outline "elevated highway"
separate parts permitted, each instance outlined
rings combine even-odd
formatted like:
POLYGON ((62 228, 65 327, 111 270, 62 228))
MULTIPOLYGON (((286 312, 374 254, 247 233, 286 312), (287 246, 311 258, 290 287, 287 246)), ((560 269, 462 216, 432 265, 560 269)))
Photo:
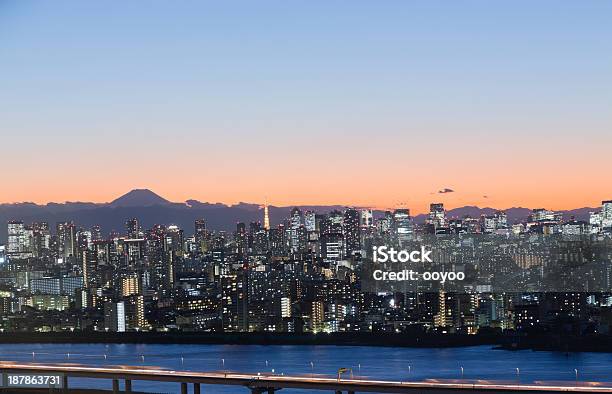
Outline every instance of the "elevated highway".
POLYGON ((70 378, 92 378, 112 381, 112 392, 116 394, 121 393, 132 393, 132 381, 152 381, 177 383, 177 392, 185 394, 191 391, 195 394, 203 392, 201 385, 219 385, 236 387, 236 392, 240 392, 239 387, 249 391, 253 394, 274 393, 282 389, 298 389, 339 393, 399 393, 422 394, 449 394, 453 393, 478 394, 533 394, 548 393, 552 394, 571 393, 612 393, 612 385, 594 382, 586 382, 574 385, 570 382, 563 384, 537 384, 503 383, 491 381, 428 381, 418 382, 375 380, 350 378, 352 379, 311 376, 294 376, 229 372, 205 372, 173 370, 151 367, 127 366, 89 366, 77 364, 45 364, 0 362, 0 370, 2 374, 2 386, 4 391, 21 388, 46 388, 55 393, 70 393, 73 389, 70 385, 70 378))

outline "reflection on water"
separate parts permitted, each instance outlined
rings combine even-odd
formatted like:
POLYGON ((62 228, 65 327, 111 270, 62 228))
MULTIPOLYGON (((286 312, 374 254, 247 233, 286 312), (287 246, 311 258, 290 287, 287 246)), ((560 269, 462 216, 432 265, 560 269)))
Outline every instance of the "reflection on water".
MULTIPOLYGON (((432 349, 331 346, 259 346, 237 345, 166 345, 102 344, 12 344, 0 346, 0 359, 7 361, 66 362, 94 365, 143 365, 195 371, 208 371, 273 372, 277 374, 333 375, 341 367, 352 369, 353 377, 376 378, 391 380, 414 381, 429 379, 483 379, 525 383, 562 381, 575 384, 577 371, 578 384, 588 381, 612 381, 612 353, 573 353, 493 350, 488 346, 432 349)), ((134 381, 133 390, 174 393, 179 391, 178 384, 134 381)), ((71 384, 85 387, 110 388, 110 381, 103 381, 81 379, 71 380, 71 384)), ((222 393, 250 393, 247 389, 232 387, 203 387, 203 392, 222 393)), ((302 390, 282 390, 288 394, 307 393, 302 390)))

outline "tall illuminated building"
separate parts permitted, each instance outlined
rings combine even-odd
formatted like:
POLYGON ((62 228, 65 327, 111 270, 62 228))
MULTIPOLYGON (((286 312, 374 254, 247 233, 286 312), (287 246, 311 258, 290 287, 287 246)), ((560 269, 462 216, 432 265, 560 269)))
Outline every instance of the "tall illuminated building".
POLYGON ((122 301, 117 303, 113 302, 106 302, 104 305, 104 327, 106 331, 117 332, 126 332, 126 326, 125 302, 122 301))
POLYGON ((164 236, 164 242, 163 247, 164 251, 163 256, 163 264, 161 272, 162 286, 162 291, 166 296, 173 289, 176 277, 177 267, 184 254, 183 244, 184 246, 183 230, 175 225, 171 225, 166 228, 164 236))
POLYGON ((7 231, 8 229, 8 239, 7 248, 6 252, 11 255, 19 256, 27 252, 26 248, 27 244, 26 237, 26 229, 24 223, 21 221, 9 221, 7 231))
POLYGON ((343 231, 345 243, 344 244, 347 256, 352 256, 357 253, 361 252, 361 237, 360 214, 358 210, 353 208, 349 208, 345 210, 343 220, 343 231))
POLYGON ((496 219, 496 228, 499 229, 506 229, 508 228, 508 224, 507 213, 504 211, 499 211, 495 212, 494 216, 496 219))
POLYGON ((316 231, 316 215, 314 211, 309 210, 305 212, 304 217, 304 225, 307 232, 311 232, 316 231))
POLYGON ((342 222, 342 216, 337 216, 342 214, 336 210, 327 217, 320 220, 321 246, 321 255, 324 261, 336 261, 344 259, 344 253, 346 249, 344 246, 344 238, 342 222))
POLYGON ((589 218, 590 232, 594 234, 600 232, 601 230, 602 218, 602 212, 598 211, 599 212, 589 212, 589 218))
POLYGON ((324 327, 324 323, 325 313, 324 303, 320 301, 313 301, 311 307, 311 330, 315 333, 322 331, 324 327))
POLYGON ((56 225, 56 239, 55 244, 56 250, 55 250, 57 258, 63 258, 64 256, 65 229, 67 223, 63 222, 57 222, 56 225))
POLYGON ((384 215, 385 216, 377 220, 376 224, 376 228, 378 233, 384 236, 388 236, 391 232, 393 228, 393 213, 389 211, 385 211, 384 215))
POLYGON ((142 231, 139 222, 137 218, 133 218, 126 221, 126 229, 128 238, 134 239, 141 238, 142 238, 142 231))
POLYGON ((147 325, 147 322, 145 318, 144 297, 141 295, 133 295, 126 298, 124 302, 124 311, 125 329, 139 331, 145 329, 147 325))
POLYGON ((283 318, 288 318, 292 317, 291 303, 291 299, 288 297, 282 297, 280 302, 281 316, 283 318))
POLYGON ((412 220, 409 209, 396 209, 393 213, 393 234, 396 240, 400 245, 404 245, 408 241, 412 240, 413 234, 413 225, 412 220))
POLYGON ((31 247, 36 257, 41 257, 49 250, 50 246, 51 237, 49 228, 49 224, 46 222, 36 222, 32 224, 32 243, 31 247))
POLYGON ((103 238, 101 229, 100 225, 94 225, 92 228, 91 232, 92 236, 92 241, 101 241, 103 238))
POLYGON ((237 225, 235 236, 236 252, 240 255, 245 255, 247 251, 248 245, 248 238, 246 228, 246 224, 241 222, 240 221, 237 225))
POLYGON ((121 289, 123 298, 129 296, 141 294, 139 277, 136 273, 132 273, 134 274, 129 274, 122 278, 121 285, 122 283, 122 289, 121 289))
POLYGON ((446 226, 446 215, 443 203, 431 203, 430 206, 430 211, 427 219, 427 223, 432 225, 436 228, 442 227, 446 226))
POLYGON ((77 241, 76 228, 73 222, 67 222, 66 223, 62 223, 60 227, 61 231, 58 235, 62 241, 62 249, 64 258, 75 257, 77 256, 77 241))
POLYGON ((85 250, 89 249, 92 244, 92 235, 90 231, 84 230, 81 230, 77 231, 77 251, 79 255, 85 250))
POLYGON ((603 230, 608 232, 612 231, 612 200, 608 200, 606 201, 602 201, 601 220, 603 230))
POLYGON ((146 239, 125 239, 123 242, 124 247, 123 254, 129 264, 134 264, 140 261, 144 256, 146 248, 146 239))
POLYGON ((360 224, 363 230, 364 229, 369 229, 373 227, 374 226, 373 213, 371 209, 362 209, 360 212, 360 224))
POLYGON ((269 234, 269 248, 273 255, 278 256, 285 255, 287 247, 287 243, 285 227, 283 224, 279 224, 277 228, 270 229, 269 234))
POLYGON ((296 207, 291 210, 290 225, 290 246, 292 252, 296 252, 300 250, 300 229, 302 226, 302 212, 296 207))
POLYGON ((237 327, 238 331, 249 332, 249 271, 247 264, 241 269, 236 276, 236 307, 237 327))
POLYGON ((82 253, 81 258, 81 269, 83 277, 83 283, 86 288, 92 287, 93 288, 97 286, 97 278, 96 273, 98 266, 98 257, 96 252, 87 250, 82 253))
POLYGON ((206 251, 207 247, 206 242, 207 244, 207 232, 206 223, 204 219, 195 219, 195 233, 194 231, 195 238, 196 248, 198 252, 202 252, 206 251))
POLYGON ((165 241, 164 245, 165 251, 170 252, 170 251, 174 254, 179 257, 183 257, 183 248, 184 238, 182 229, 175 225, 171 225, 167 227, 165 235, 165 241))
POLYGON ((264 228, 267 232, 270 228, 269 211, 267 202, 266 204, 265 202, 264 209, 264 228))

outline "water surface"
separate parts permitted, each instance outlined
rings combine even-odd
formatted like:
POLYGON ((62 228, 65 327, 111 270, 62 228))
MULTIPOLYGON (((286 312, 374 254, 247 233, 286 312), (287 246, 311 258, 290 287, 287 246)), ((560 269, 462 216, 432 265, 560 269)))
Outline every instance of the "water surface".
MULTIPOLYGON (((14 361, 57 362, 76 362, 88 365, 112 365, 157 366, 178 370, 208 371, 271 372, 278 374, 334 375, 340 367, 351 369, 354 377, 409 381, 416 381, 428 379, 484 379, 523 383, 563 381, 570 385, 576 384, 576 370, 579 384, 586 381, 612 381, 612 353, 577 353, 494 350, 489 346, 454 348, 394 348, 378 347, 320 346, 190 345, 136 344, 9 344, 0 346, 0 359, 14 361)), ((178 384, 133 381, 133 389, 142 391, 176 393, 179 389, 178 384)), ((71 386, 109 388, 111 384, 108 380, 71 379, 71 386)), ((230 386, 203 386, 203 393, 243 393, 248 394, 248 390, 230 386)), ((317 391, 289 390, 283 389, 282 393, 292 394, 313 393, 317 391)))

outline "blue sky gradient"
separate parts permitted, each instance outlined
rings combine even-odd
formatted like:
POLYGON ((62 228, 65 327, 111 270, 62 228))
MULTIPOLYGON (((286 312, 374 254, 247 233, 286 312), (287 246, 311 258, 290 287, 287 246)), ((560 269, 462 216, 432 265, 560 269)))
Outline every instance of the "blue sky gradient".
POLYGON ((447 186, 457 191, 445 197, 451 205, 469 204, 506 206, 536 204, 560 208, 593 204, 612 195, 609 154, 612 143, 612 3, 600 1, 520 1, 508 3, 480 1, 180 1, 43 2, 27 1, 0 1, 0 126, 2 141, 6 180, 0 201, 109 200, 133 187, 148 187, 173 200, 193 198, 212 201, 262 201, 265 196, 274 203, 341 203, 390 207, 404 203, 422 211, 434 191, 447 186), (370 186, 376 176, 378 190, 370 186))

